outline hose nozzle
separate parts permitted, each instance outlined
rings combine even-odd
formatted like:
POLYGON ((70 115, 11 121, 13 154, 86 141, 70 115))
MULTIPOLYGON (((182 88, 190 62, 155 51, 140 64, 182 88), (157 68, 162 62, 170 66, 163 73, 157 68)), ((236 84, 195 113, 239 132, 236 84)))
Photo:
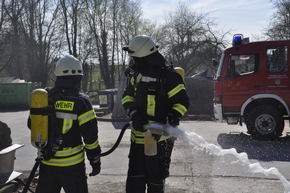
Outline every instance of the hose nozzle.
POLYGON ((184 136, 184 132, 181 130, 168 124, 163 124, 155 122, 153 122, 144 126, 144 128, 148 130, 153 134, 167 136, 182 137, 184 136))

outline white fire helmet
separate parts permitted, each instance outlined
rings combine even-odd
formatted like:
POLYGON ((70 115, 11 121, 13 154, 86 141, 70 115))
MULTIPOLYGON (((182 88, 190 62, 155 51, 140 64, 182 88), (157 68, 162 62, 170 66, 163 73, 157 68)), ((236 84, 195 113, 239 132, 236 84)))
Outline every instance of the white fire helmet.
POLYGON ((71 55, 66 55, 62 57, 57 61, 55 68, 55 70, 54 72, 55 76, 78 76, 83 75, 83 71, 81 62, 76 58, 71 55))
POLYGON ((158 47, 151 37, 144 35, 137 35, 139 36, 135 36, 129 43, 128 47, 123 48, 126 52, 127 50, 130 55, 130 56, 135 57, 141 58, 149 55, 157 51, 158 49, 158 47))

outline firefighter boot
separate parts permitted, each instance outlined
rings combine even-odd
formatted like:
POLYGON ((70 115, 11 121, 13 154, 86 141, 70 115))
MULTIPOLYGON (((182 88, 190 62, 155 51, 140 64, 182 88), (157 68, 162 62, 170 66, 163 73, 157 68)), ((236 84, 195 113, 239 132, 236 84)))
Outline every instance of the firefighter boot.
POLYGON ((164 193, 164 181, 163 179, 163 183, 159 184, 156 184, 148 182, 148 193, 164 193))
POLYGON ((128 176, 126 183, 126 193, 145 193, 145 182, 146 184, 145 176, 128 176))

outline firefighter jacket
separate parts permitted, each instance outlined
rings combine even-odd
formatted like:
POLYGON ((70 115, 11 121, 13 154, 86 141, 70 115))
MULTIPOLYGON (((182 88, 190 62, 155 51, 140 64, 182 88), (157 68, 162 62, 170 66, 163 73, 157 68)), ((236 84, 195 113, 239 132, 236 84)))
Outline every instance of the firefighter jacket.
MULTIPOLYGON (((149 75, 142 75, 141 73, 137 73, 132 76, 123 94, 122 103, 128 115, 131 116, 136 111, 141 114, 145 121, 144 123, 157 122, 165 124, 170 120, 177 120, 186 113, 189 106, 189 101, 184 83, 181 77, 178 73, 171 69, 164 68, 156 74, 154 78, 149 75)), ((144 144, 144 138, 145 132, 136 131, 136 128, 133 128, 131 132, 131 141, 140 144, 144 144)), ((166 139, 163 135, 158 142, 166 139)))
POLYGON ((87 95, 84 94, 80 89, 72 87, 55 87, 47 91, 49 94, 49 104, 53 106, 54 114, 54 120, 50 128, 55 132, 54 137, 59 139, 57 140, 62 142, 58 144, 57 150, 50 159, 45 159, 41 162, 46 165, 62 167, 75 165, 84 161, 85 157, 85 151, 89 161, 95 161, 100 158, 101 150, 98 139, 98 133, 97 118, 91 103, 87 95))

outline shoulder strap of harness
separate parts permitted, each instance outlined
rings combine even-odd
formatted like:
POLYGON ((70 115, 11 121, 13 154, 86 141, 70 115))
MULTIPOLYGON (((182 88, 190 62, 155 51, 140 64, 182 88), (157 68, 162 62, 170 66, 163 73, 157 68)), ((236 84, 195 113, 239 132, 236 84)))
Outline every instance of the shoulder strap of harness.
POLYGON ((48 160, 53 157, 62 144, 62 134, 60 130, 58 128, 57 122, 56 113, 54 105, 57 100, 62 96, 62 94, 60 90, 54 90, 51 88, 47 87, 44 89, 48 92, 49 98, 49 104, 52 110, 49 127, 49 141, 45 150, 43 154, 43 158, 46 160, 48 160))

